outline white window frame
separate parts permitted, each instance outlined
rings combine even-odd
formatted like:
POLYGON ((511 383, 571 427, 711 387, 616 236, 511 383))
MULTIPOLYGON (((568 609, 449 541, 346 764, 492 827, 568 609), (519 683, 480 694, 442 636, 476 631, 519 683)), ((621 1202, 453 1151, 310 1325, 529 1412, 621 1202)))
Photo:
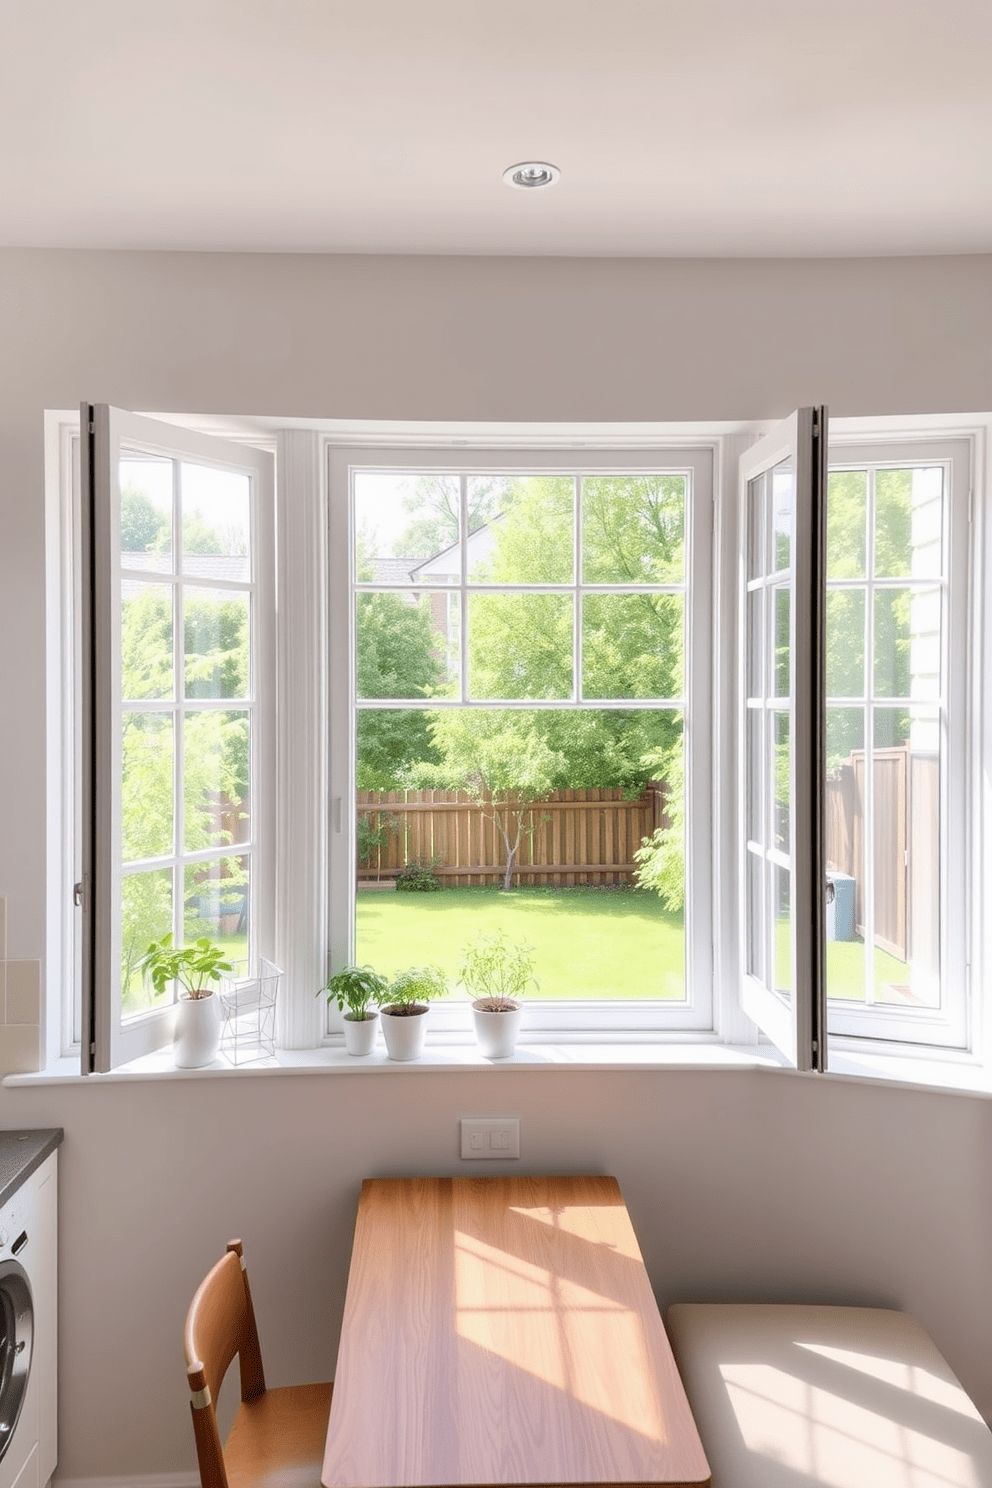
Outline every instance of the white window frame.
MULTIPOLYGON (((217 578, 209 586, 247 593, 250 616, 251 664, 247 697, 231 701, 251 715, 250 842, 190 855, 180 841, 161 857, 161 868, 181 876, 188 863, 248 855, 252 861, 250 898, 251 954, 255 959, 271 950, 275 896, 272 843, 274 817, 272 699, 274 692, 273 635, 275 623, 273 462, 267 454, 102 405, 83 406, 81 417, 89 416, 89 433, 80 437, 81 499, 91 507, 90 517, 81 516, 80 574, 88 563, 93 606, 80 602, 81 647, 93 646, 95 665, 80 704, 83 769, 96 783, 83 779, 79 892, 73 896, 80 918, 77 940, 81 945, 80 1059, 83 1072, 108 1069, 155 1050, 171 1036, 171 1003, 123 1020, 118 985, 121 880, 120 839, 121 717, 128 706, 120 694, 120 583, 126 575, 120 555, 118 477, 120 452, 126 449, 239 473, 250 481, 251 565, 248 579, 233 586, 217 578)), ((174 686, 172 699, 163 699, 160 708, 179 720, 204 706, 186 699, 181 666, 182 628, 174 633, 174 686)), ((204 585, 184 572, 180 563, 153 580, 168 586, 181 607, 183 597, 204 585)), ((177 749, 173 765, 178 823, 182 821, 182 753, 177 749)), ((182 893, 172 909, 176 918, 182 914, 182 893)), ((221 699, 204 705, 219 712, 221 699)))
POLYGON ((979 1051, 981 1010, 972 996, 972 969, 979 957, 975 911, 981 883, 975 854, 982 835, 968 802, 978 800, 979 742, 984 725, 980 678, 983 594, 989 573, 981 549, 980 503, 974 500, 980 484, 984 445, 981 429, 966 432, 921 428, 859 431, 851 426, 858 420, 831 427, 828 469, 941 464, 947 473, 943 536, 947 558, 942 610, 941 663, 948 691, 940 697, 945 748, 941 785, 940 934, 940 982, 945 1006, 938 1010, 887 1005, 862 1006, 830 998, 827 982, 827 1030, 831 1050, 911 1053, 933 1058, 943 1050, 964 1056, 979 1051))
MULTIPOLYGON (((712 675, 708 660, 698 666, 695 659, 711 657, 714 460, 712 448, 703 445, 623 450, 581 450, 453 448, 375 450, 333 447, 329 451, 330 633, 330 791, 334 826, 330 835, 329 956, 334 970, 353 958, 355 772, 352 697, 354 692, 353 541, 350 518, 352 473, 357 470, 409 470, 563 475, 658 470, 689 473, 691 494, 686 513, 687 642, 685 663, 686 779, 696 830, 686 845, 686 1003, 625 1000, 618 996, 572 1002, 526 999, 526 1037, 560 1040, 564 1036, 676 1033, 704 1034, 713 1030, 711 807, 713 768, 711 724, 712 675)), ((432 1028, 440 1034, 467 1035, 470 1029, 468 1000, 451 1000, 432 1009, 432 1028)), ((327 1015, 327 1035, 338 1036, 342 1017, 332 1006, 327 1015)), ((578 574, 571 585, 554 586, 566 592, 580 589, 578 574)), ((501 707, 498 701, 464 706, 501 707)), ((585 706, 563 700, 557 707, 585 706)))
MULTIPOLYGON (((736 783, 738 529, 736 492, 738 457, 761 432, 755 424, 589 426, 585 425, 414 425, 273 419, 230 421, 168 415, 169 422, 276 450, 279 491, 277 510, 278 589, 277 684, 276 958, 286 971, 277 1030, 278 1047, 299 1051, 341 1042, 314 991, 327 974, 329 937, 327 924, 329 844, 337 825, 329 788, 327 613, 331 559, 327 537, 328 465, 345 448, 374 463, 384 450, 448 447, 505 450, 653 450, 661 459, 677 448, 709 449, 714 460, 712 776, 712 832, 705 846, 713 858, 713 1031, 622 1031, 618 1042, 755 1045, 758 1032, 741 1010, 736 861, 742 823, 736 783)), ((844 1068, 874 1074, 889 1060, 901 1078, 926 1080, 928 1066, 958 1067, 968 1080, 967 1067, 992 1066, 992 1023, 983 1006, 984 925, 992 916, 992 759, 992 731, 983 698, 992 698, 992 647, 986 643, 987 592, 992 584, 992 532, 987 451, 992 415, 973 415, 832 419, 831 459, 848 446, 962 438, 969 446, 971 467, 970 590, 965 599, 972 642, 967 669, 968 731, 965 748, 967 875, 963 989, 973 989, 964 1049, 903 1045, 834 1033, 831 1052, 851 1055, 844 1068)), ((79 1053, 73 1026, 74 951, 72 887, 79 874, 73 855, 74 680, 72 447, 79 430, 75 412, 46 414, 46 470, 49 762, 48 774, 47 1061, 79 1053)), ((557 1041, 608 1043, 605 1029, 557 1034, 557 1041)), ((468 1038, 467 1011, 464 1029, 451 1030, 456 1043, 468 1038)))

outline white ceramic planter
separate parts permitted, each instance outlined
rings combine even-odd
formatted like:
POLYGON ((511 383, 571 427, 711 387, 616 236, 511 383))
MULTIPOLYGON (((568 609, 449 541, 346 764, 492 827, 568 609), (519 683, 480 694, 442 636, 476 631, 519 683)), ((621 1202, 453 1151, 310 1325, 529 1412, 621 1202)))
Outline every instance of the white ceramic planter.
POLYGON ((372 1053, 376 1042, 379 1022, 378 1014, 373 1013, 365 1019, 359 1020, 352 1014, 346 1013, 343 1020, 345 1045, 349 1055, 361 1057, 372 1053))
POLYGON ((183 995, 177 1000, 174 1045, 174 1062, 177 1068, 199 1068, 210 1064, 216 1058, 221 1032, 221 1010, 219 997, 212 994, 196 999, 183 995))
POLYGON ((387 1008, 383 1008, 381 1019, 388 1057, 392 1060, 403 1062, 415 1060, 420 1057, 424 1047, 428 1009, 424 1007, 422 1011, 409 1015, 391 1014, 387 1008))
POLYGON ((514 1053, 521 1023, 522 1009, 518 1006, 506 1011, 484 1011, 477 1002, 472 1004, 476 1036, 480 1051, 484 1057, 492 1059, 508 1058, 514 1053))

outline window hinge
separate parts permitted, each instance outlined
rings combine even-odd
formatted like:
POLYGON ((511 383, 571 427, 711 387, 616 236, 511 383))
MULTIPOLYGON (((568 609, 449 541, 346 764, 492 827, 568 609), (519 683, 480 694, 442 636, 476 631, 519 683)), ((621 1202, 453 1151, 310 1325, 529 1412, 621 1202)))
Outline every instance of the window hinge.
POLYGON ((90 420, 88 424, 88 433, 92 435, 95 433, 95 424, 93 420, 90 420))
POLYGON ((79 881, 74 884, 73 889, 73 902, 75 907, 82 908, 85 906, 85 888, 84 881, 79 881))

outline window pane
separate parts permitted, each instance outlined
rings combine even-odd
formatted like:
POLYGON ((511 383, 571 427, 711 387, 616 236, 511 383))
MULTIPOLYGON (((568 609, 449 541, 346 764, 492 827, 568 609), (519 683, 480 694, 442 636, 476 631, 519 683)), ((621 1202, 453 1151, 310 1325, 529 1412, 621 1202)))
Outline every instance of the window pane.
POLYGON ((572 647, 573 601, 569 595, 530 594, 482 595, 470 595, 468 617, 469 696, 476 699, 566 699, 572 692, 572 647))
POLYGON ((173 461, 164 458, 144 455, 134 452, 119 461, 121 567, 171 573, 173 565, 173 461))
MULTIPOLYGON (((574 481, 571 477, 549 476, 522 476, 501 484, 502 508, 470 534, 468 541, 468 576, 471 583, 500 584, 571 583, 574 569, 574 481)), ((469 477, 468 492, 474 493, 484 478, 469 477)))
POLYGON ((874 648, 875 658, 874 689, 876 697, 911 698, 919 700, 935 700, 940 697, 941 597, 939 589, 885 588, 875 592, 874 622, 875 626, 874 648))
POLYGON ((586 594, 582 602, 583 696, 590 699, 680 698, 685 687, 683 643, 684 601, 682 595, 636 594, 586 594))
POLYGON ((246 856, 224 858, 212 863, 188 864, 184 871, 183 939, 187 943, 204 936, 223 948, 229 961, 245 960, 248 956, 249 932, 248 920, 250 901, 250 859, 246 856))
MULTIPOLYGON (((460 576, 459 522, 460 482, 458 476, 426 472, 360 471, 354 477, 355 574, 358 581, 403 586, 427 582, 440 583, 457 582, 460 576)), ((477 523, 481 514, 470 509, 470 526, 474 516, 477 523)))
POLYGON ((827 498, 827 580, 863 578, 866 572, 868 499, 868 472, 864 470, 832 471, 828 475, 827 498))
POLYGON ((793 529, 796 494, 796 473, 790 461, 781 461, 770 473, 772 482, 771 509, 774 571, 781 571, 791 567, 793 529))
POLYGON ((826 965, 828 997, 862 1001, 865 997, 865 950, 863 936, 865 888, 864 875, 864 801, 865 767, 864 744, 865 715, 864 708, 828 708, 826 715, 826 743, 827 765, 825 804, 826 869, 828 881, 833 885, 834 897, 826 905, 826 965))
POLYGON ((861 589, 831 589, 826 594, 826 692, 828 697, 863 697, 865 686, 864 654, 865 612, 865 591, 861 589))
POLYGON ((125 579, 121 584, 121 695, 124 702, 173 697, 174 684, 173 596, 169 586, 125 579))
POLYGON ((772 773, 771 792, 774 803, 774 845, 783 851, 789 853, 791 845, 791 794, 790 713, 785 710, 777 710, 772 714, 774 731, 774 752, 769 764, 772 773))
POLYGON ((936 713, 904 709, 879 709, 875 711, 872 823, 874 888, 874 997, 877 1002, 936 1008, 940 1005, 939 961, 941 810, 939 725, 936 713))
POLYGON ((789 869, 779 864, 771 864, 774 923, 774 944, 775 964, 773 969, 774 989, 791 1002, 793 988, 792 925, 791 874, 789 869))
MULTIPOLYGON (((423 747, 432 756, 406 768, 432 784, 400 786, 383 772, 381 787, 358 790, 356 959, 390 975, 410 964, 436 963, 446 971, 455 997, 461 953, 478 932, 500 929, 534 951, 534 973, 540 986, 527 997, 558 999, 611 997, 685 999, 685 826, 682 718, 680 710, 611 710, 450 708, 429 713, 426 738, 407 740, 406 759, 423 747), (403 876, 410 864, 420 869, 411 886, 432 891, 406 892, 403 876), (375 885, 396 884, 396 892, 381 893, 375 885)), ((359 711, 359 781, 372 773, 365 740, 396 719, 387 709, 359 711)))
POLYGON ((189 852, 247 842, 250 836, 249 745, 249 725, 247 712, 210 712, 187 713, 184 723, 184 848, 189 852))
POLYGON ((762 786, 763 778, 764 746, 763 733, 766 726, 766 713, 761 708, 749 708, 746 714, 746 767, 747 789, 746 814, 746 835, 748 840, 763 846, 767 845, 767 825, 762 786))
POLYGON ((767 981, 764 953, 764 929, 766 922, 766 914, 763 891, 766 876, 764 858, 749 848, 746 859, 745 910, 747 973, 763 983, 767 981))
POLYGON ((769 507, 770 476, 764 472, 748 482, 747 512, 747 579, 763 578, 768 572, 767 535, 770 524, 769 507))
POLYGON ((773 671, 775 680, 775 696, 779 698, 789 697, 791 679, 790 592, 787 586, 776 586, 772 592, 773 596, 775 623, 775 654, 773 671))
POLYGON ((942 569, 943 493, 943 468, 930 467, 877 470, 875 481, 875 574, 880 577, 939 577, 942 569))
POLYGON ((132 862, 172 854, 174 842, 174 741, 171 714, 124 712, 122 716, 121 847, 123 862, 132 862))
POLYGON ((249 692, 249 595, 245 593, 187 587, 184 592, 185 692, 186 698, 246 698, 249 692))
POLYGON ((184 574, 239 581, 250 580, 250 479, 244 474, 184 462, 181 467, 182 531, 183 570, 184 574))
POLYGON ((746 656, 747 664, 746 688, 749 699, 761 699, 764 695, 765 678, 764 673, 765 639, 764 612, 766 601, 766 592, 763 587, 748 591, 746 600, 747 624, 746 656))
POLYGON ((678 583, 684 579, 685 517, 687 478, 682 475, 631 475, 627 476, 584 477, 582 488, 582 575, 584 582, 615 584, 678 583))
POLYGON ((436 693, 446 682, 457 679, 458 628, 458 594, 433 593, 415 598, 404 594, 363 592, 356 595, 356 677, 358 698, 426 698, 436 693))
POLYGON ((142 873, 124 874, 121 883, 121 969, 122 1011, 125 1018, 140 1014, 168 999, 166 992, 159 997, 149 981, 144 978, 139 965, 149 946, 173 930, 173 877, 171 868, 142 873))

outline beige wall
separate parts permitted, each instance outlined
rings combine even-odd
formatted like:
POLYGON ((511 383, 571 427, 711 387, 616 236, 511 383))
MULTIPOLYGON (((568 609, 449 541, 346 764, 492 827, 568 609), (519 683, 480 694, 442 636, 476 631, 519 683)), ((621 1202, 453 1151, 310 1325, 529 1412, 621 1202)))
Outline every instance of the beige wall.
MULTIPOLYGON (((272 1379, 324 1375, 332 1369, 355 1200, 364 1174, 454 1170, 459 1114, 520 1114, 525 1169, 586 1168, 615 1172, 624 1186, 659 1296, 801 1296, 906 1304, 920 1315, 992 1419, 992 1371, 987 1360, 990 1111, 987 1101, 777 1074, 595 1073, 572 1070, 259 1076, 0 1091, 0 1127, 63 1124, 61 1473, 69 1478, 180 1472, 193 1464, 179 1345, 182 1314, 195 1281, 231 1232, 247 1239, 272 1379)), ((836 415, 979 410, 992 402, 992 258, 780 263, 315 258, 0 252, 0 893, 9 896, 8 956, 19 959, 45 956, 46 770, 42 410, 88 399, 148 410, 345 418, 603 420, 772 418, 803 402, 826 401, 836 415)))

